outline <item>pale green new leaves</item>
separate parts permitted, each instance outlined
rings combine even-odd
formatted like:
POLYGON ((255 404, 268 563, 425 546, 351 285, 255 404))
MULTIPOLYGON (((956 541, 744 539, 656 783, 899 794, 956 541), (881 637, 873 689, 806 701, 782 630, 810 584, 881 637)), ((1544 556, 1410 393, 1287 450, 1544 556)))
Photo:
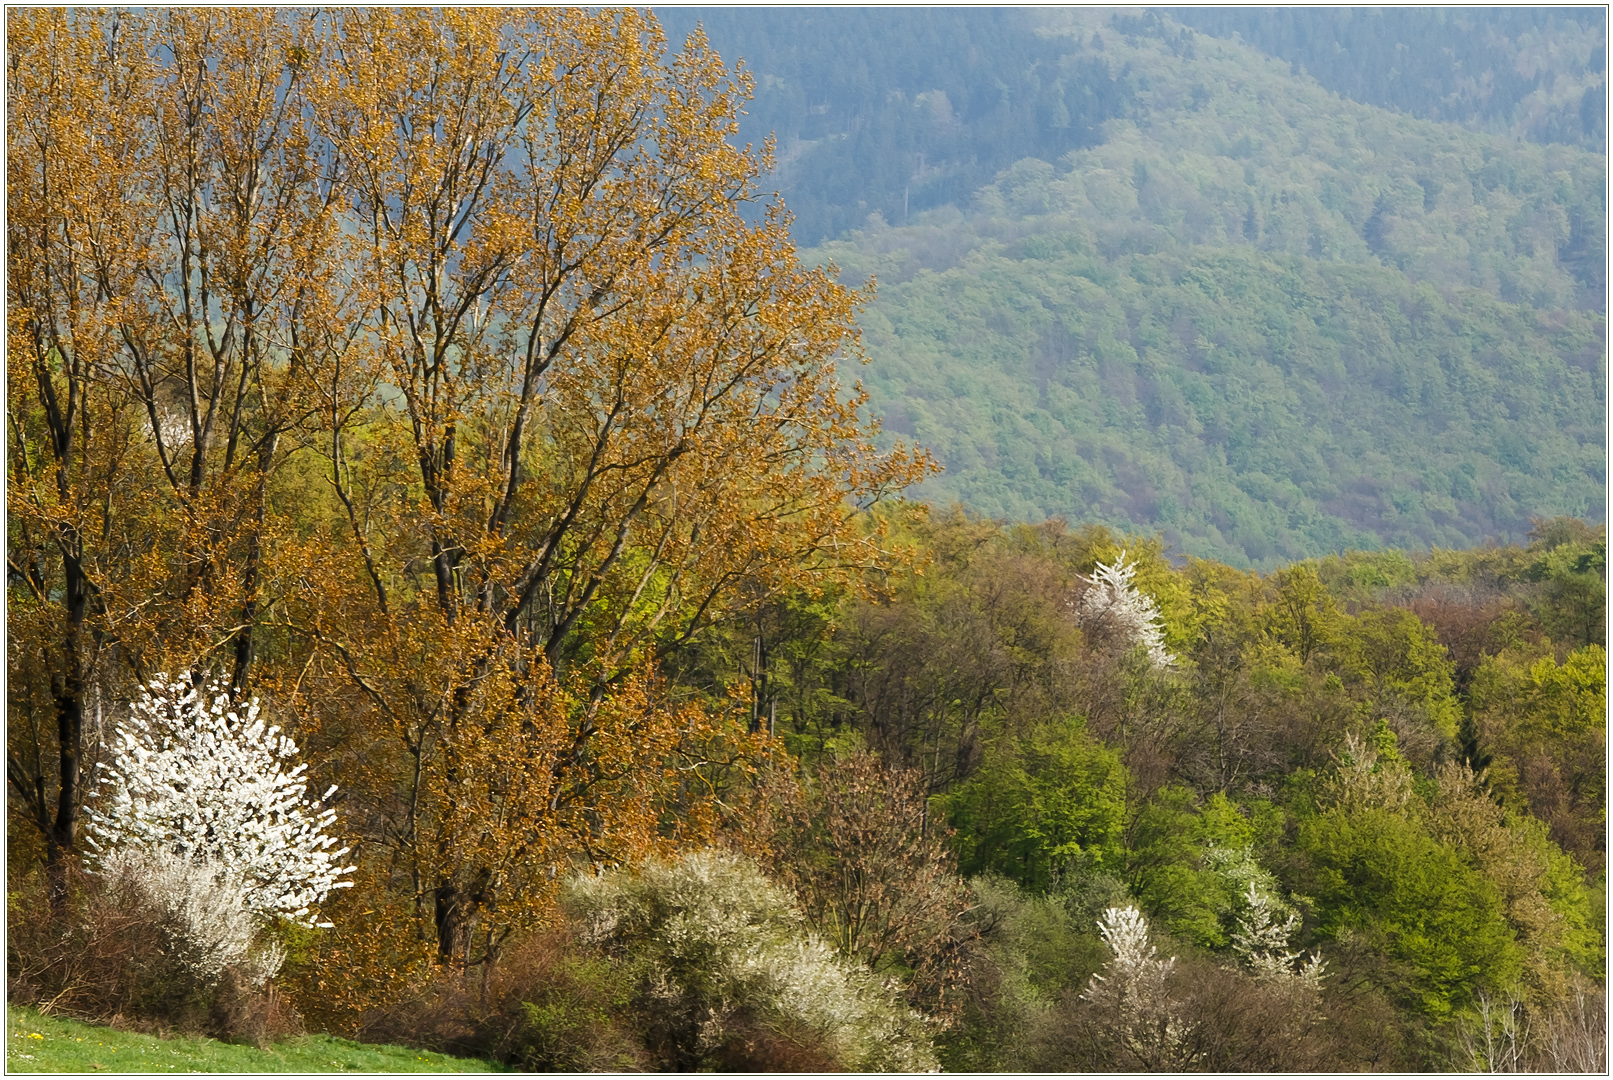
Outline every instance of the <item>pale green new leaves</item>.
POLYGON ((671 862, 651 861, 639 867, 575 877, 568 883, 564 903, 586 928, 584 937, 648 961, 653 973, 651 994, 678 1012, 699 1015, 698 1050, 713 1050, 723 1042, 727 1026, 747 1011, 770 1015, 790 1025, 798 1024, 828 1040, 845 1067, 866 1071, 928 1072, 937 1068, 925 1017, 903 1004, 895 987, 884 984, 865 967, 846 960, 810 931, 786 892, 766 879, 751 861, 732 855, 708 851, 689 853, 671 862))

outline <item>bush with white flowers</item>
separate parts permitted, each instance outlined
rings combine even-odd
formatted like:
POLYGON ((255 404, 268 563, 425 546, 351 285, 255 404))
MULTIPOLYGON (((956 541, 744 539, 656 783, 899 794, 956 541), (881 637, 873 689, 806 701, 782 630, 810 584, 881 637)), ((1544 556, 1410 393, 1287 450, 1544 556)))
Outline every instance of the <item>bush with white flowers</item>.
POLYGON ((1313 991, 1319 989, 1325 966, 1318 950, 1300 964, 1301 954, 1289 948, 1291 938, 1299 922, 1298 915, 1251 884, 1243 898, 1245 909, 1238 919, 1238 928, 1233 937, 1233 949, 1244 961, 1255 976, 1263 980, 1297 984, 1313 991))
POLYGON ((1190 1024, 1183 1018, 1179 1004, 1170 996, 1167 981, 1175 966, 1175 958, 1159 959, 1150 941, 1147 920, 1135 906, 1108 908, 1099 920, 1100 935, 1113 954, 1102 974, 1095 974, 1079 998, 1097 1008, 1108 1026, 1107 1034, 1126 1060, 1148 1071, 1174 1071, 1187 1068, 1197 1056, 1189 1047, 1190 1024))
POLYGON ((102 873, 112 882, 133 889, 156 914, 168 943, 167 954, 194 978, 207 986, 216 981, 226 968, 234 968, 255 984, 276 975, 287 954, 279 942, 261 932, 260 919, 246 905, 239 877, 211 861, 195 861, 170 852, 120 848, 102 859, 102 873))
POLYGON ((158 676, 134 703, 128 721, 118 726, 111 747, 111 761, 103 764, 99 796, 87 811, 89 847, 104 869, 134 872, 137 880, 169 883, 146 891, 165 905, 182 873, 172 863, 176 859, 189 863, 260 921, 280 917, 307 926, 317 925, 311 912, 335 889, 352 885, 341 878, 357 868, 340 864, 348 848, 335 849, 336 839, 329 834, 336 812, 306 798, 305 765, 295 763, 297 750, 293 742, 259 719, 256 698, 239 714, 221 684, 213 683, 202 689, 158 676))
POLYGON ((637 960, 643 967, 652 1025, 680 1045, 685 1067, 708 1067, 718 1062, 712 1055, 732 1033, 731 1026, 748 1015, 780 1030, 804 1030, 824 1040, 847 1068, 859 1071, 927 1072, 937 1069, 927 1018, 905 1005, 894 981, 882 981, 863 965, 840 955, 807 927, 791 896, 744 857, 708 851, 687 853, 672 862, 649 861, 636 869, 621 869, 570 878, 562 898, 566 907, 584 928, 584 938, 637 960))
POLYGON ((1176 664, 1176 657, 1165 648, 1160 613, 1153 599, 1136 589, 1133 583, 1136 564, 1127 565, 1123 551, 1111 566, 1098 562, 1091 578, 1087 579, 1089 587, 1080 600, 1079 619, 1083 626, 1106 625, 1119 633, 1133 646, 1142 646, 1155 669, 1165 669, 1176 664))

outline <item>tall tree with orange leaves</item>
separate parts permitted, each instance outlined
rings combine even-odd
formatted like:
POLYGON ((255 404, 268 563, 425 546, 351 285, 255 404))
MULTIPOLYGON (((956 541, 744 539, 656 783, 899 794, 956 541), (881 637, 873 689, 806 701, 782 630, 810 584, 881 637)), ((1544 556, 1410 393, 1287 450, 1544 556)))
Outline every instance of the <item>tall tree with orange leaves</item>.
POLYGON ((886 558, 855 512, 919 476, 929 461, 913 451, 878 454, 833 361, 856 352, 855 293, 797 262, 781 206, 744 219, 769 155, 729 144, 749 83, 694 38, 670 61, 654 18, 634 10, 353 10, 21 14, 10 23, 12 512, 13 676, 11 782, 44 831, 57 836, 48 796, 75 808, 82 794, 66 777, 95 739, 83 726, 89 683, 127 686, 160 671, 219 669, 266 699, 346 794, 345 819, 358 838, 367 926, 339 947, 386 965, 417 946, 459 969, 496 958, 501 942, 539 917, 550 885, 573 859, 612 864, 709 828, 724 773, 750 766, 767 741, 664 698, 653 677, 654 658, 779 591, 824 581, 886 558))
POLYGON ((8 19, 8 359, 9 621, 8 777, 25 816, 42 833, 53 867, 75 848, 86 761, 120 689, 166 669, 220 667, 238 690, 246 683, 263 614, 262 571, 276 529, 269 491, 273 476, 317 416, 312 408, 325 365, 344 347, 336 283, 322 257, 339 228, 333 187, 307 114, 298 57, 309 53, 307 22, 265 12, 165 12, 141 16, 40 9, 8 19))
POLYGON ((439 789, 436 818, 412 806, 395 842, 411 864, 438 867, 414 885, 422 904, 429 893, 441 957, 468 964, 474 919, 496 907, 497 873, 460 855, 472 845, 458 826, 475 774, 453 757, 544 698, 544 680, 560 676, 571 690, 563 743, 545 750, 550 807, 586 806, 590 823, 569 845, 626 857, 635 850, 611 823, 634 785, 650 783, 643 753, 612 760, 600 703, 658 649, 677 646, 748 601, 879 555, 850 528, 853 509, 914 478, 924 463, 908 453, 879 457, 833 376, 832 357, 853 347, 854 294, 797 262, 777 207, 757 226, 740 217, 764 162, 726 142, 748 87, 696 38, 668 65, 656 23, 636 11, 375 11, 348 13, 332 22, 313 111, 349 182, 344 261, 359 296, 373 397, 349 408, 333 380, 330 467, 348 530, 337 543, 362 573, 302 592, 298 623, 364 692, 375 727, 439 789))

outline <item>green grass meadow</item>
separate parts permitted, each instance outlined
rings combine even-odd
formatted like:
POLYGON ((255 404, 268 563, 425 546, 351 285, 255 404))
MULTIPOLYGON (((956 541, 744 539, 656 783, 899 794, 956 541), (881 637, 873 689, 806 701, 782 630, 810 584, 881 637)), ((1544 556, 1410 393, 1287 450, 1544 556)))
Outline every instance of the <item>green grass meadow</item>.
POLYGON ((198 1072, 235 1073, 447 1073, 496 1071, 490 1063, 400 1047, 362 1044, 325 1035, 308 1035, 283 1040, 264 1050, 202 1038, 163 1038, 86 1024, 17 1007, 8 1007, 6 1017, 6 1073, 175 1073, 198 1072))

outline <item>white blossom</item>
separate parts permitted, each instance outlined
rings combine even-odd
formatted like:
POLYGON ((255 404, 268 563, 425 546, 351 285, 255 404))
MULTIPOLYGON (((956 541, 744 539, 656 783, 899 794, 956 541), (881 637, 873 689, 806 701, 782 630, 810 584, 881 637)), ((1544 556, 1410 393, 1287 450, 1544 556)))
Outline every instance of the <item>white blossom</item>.
POLYGON ((1279 905, 1251 883, 1245 896, 1245 910, 1238 920, 1238 928, 1232 938, 1232 947, 1258 979, 1284 982, 1295 980, 1312 989, 1319 989, 1324 966, 1319 952, 1314 953, 1302 964, 1295 966, 1301 955, 1296 951, 1288 951, 1290 939, 1298 924, 1298 916, 1289 910, 1282 922, 1278 922, 1279 905))
POLYGON ((254 983, 274 977, 285 958, 285 949, 272 939, 259 934, 258 917, 246 906, 244 889, 238 875, 216 862, 195 860, 169 852, 122 848, 102 859, 102 873, 136 890, 157 913, 178 961, 203 984, 215 981, 226 967, 234 967, 254 983))
POLYGON ((1082 626, 1106 625, 1120 632, 1132 645, 1144 648, 1152 665, 1159 670, 1174 666, 1177 658, 1165 648, 1160 613, 1153 599, 1137 590, 1133 584, 1136 566, 1125 562, 1125 551, 1110 565, 1098 562, 1091 578, 1087 579, 1089 587, 1081 598, 1078 614, 1082 626))
POLYGON ((336 813, 306 798, 305 764, 294 764, 297 747, 274 726, 264 726, 255 698, 239 716, 220 684, 206 686, 206 697, 193 686, 158 676, 134 704, 127 722, 119 725, 112 740, 110 763, 103 763, 99 797, 87 811, 89 845, 106 867, 118 852, 139 852, 156 866, 167 855, 206 867, 214 880, 235 883, 245 908, 260 918, 280 917, 314 926, 310 912, 335 889, 352 885, 339 879, 357 868, 339 865, 348 848, 332 850, 337 840, 328 833, 336 813))
POLYGON ((189 418, 185 414, 159 405, 156 409, 157 422, 154 431, 164 447, 174 450, 182 448, 190 443, 192 434, 189 418))
POLYGON ((1108 908, 1099 920, 1100 935, 1113 953, 1104 974, 1095 974, 1081 998, 1111 1014, 1113 1026, 1109 1033, 1128 1054, 1150 1071, 1181 1069, 1198 1056, 1187 1048, 1190 1026, 1182 1018, 1177 1003, 1169 996, 1166 980, 1175 967, 1175 958, 1160 960, 1149 940, 1148 922, 1135 906, 1108 908))

